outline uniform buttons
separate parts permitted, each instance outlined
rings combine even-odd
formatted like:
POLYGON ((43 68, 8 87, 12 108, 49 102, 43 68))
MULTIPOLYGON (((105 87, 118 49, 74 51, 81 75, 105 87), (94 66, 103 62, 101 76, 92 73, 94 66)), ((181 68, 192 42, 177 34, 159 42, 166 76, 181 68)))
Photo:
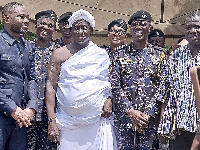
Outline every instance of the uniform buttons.
POLYGON ((2 81, 2 84, 6 84, 6 81, 2 81))
POLYGON ((41 115, 37 115, 36 120, 37 121, 39 121, 41 117, 39 116, 41 115))
POLYGON ((40 116, 38 114, 37 119, 40 119, 40 116))

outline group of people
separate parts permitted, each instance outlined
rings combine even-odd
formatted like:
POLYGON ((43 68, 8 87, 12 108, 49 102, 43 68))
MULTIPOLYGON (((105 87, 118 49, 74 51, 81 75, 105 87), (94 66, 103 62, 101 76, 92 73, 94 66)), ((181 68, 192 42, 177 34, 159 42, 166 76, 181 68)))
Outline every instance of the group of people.
POLYGON ((160 149, 181 150, 200 150, 200 142, 198 126, 199 122, 193 87, 190 76, 190 68, 200 65, 200 12, 193 12, 187 16, 184 23, 185 39, 187 43, 176 47, 167 58, 165 47, 165 40, 164 33, 158 29, 154 29, 151 23, 152 18, 149 12, 142 10, 136 12, 130 17, 128 24, 122 19, 117 19, 110 22, 108 26, 108 38, 111 44, 98 46, 90 40, 90 36, 95 27, 95 19, 88 11, 81 9, 75 12, 67 12, 58 17, 52 9, 39 12, 35 15, 36 38, 32 42, 23 38, 28 29, 29 17, 27 10, 23 4, 16 2, 9 2, 2 8, 2 15, 4 26, 0 33, 0 133, 0 150, 116 150, 156 150, 160 149), (61 38, 56 40, 52 38, 57 22, 61 33, 61 38), (129 26, 133 41, 129 44, 125 44, 126 33, 129 26))

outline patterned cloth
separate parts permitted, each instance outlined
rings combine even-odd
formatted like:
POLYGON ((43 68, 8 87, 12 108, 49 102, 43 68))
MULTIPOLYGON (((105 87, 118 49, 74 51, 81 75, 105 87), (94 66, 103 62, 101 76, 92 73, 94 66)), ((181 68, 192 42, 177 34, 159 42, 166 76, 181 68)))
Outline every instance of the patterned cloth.
POLYGON ((47 122, 43 122, 39 121, 41 122, 36 122, 31 126, 28 128, 27 133, 27 140, 28 138, 27 145, 27 150, 56 150, 57 146, 57 143, 54 143, 48 140, 48 124, 47 122))
POLYGON ((164 49, 153 47, 150 45, 145 49, 134 49, 132 42, 131 44, 122 48, 117 50, 118 52, 118 57, 114 59, 112 70, 111 68, 110 76, 112 83, 113 92, 115 108, 115 124, 118 134, 118 149, 149 149, 152 147, 153 141, 155 138, 155 122, 159 120, 156 117, 158 112, 157 109, 157 104, 154 98, 159 82, 159 74, 161 70, 162 66, 160 60, 161 54, 164 49), (130 108, 134 108, 151 116, 149 125, 144 135, 132 131, 132 123, 126 113, 130 108))
POLYGON ((35 47, 35 41, 33 41, 32 44, 34 45, 35 53, 35 63, 36 79, 38 86, 38 110, 36 114, 36 121, 47 121, 47 115, 45 101, 45 88, 46 84, 47 68, 48 64, 50 60, 50 57, 52 53, 58 46, 55 42, 52 41, 50 47, 48 48, 39 48, 35 47))
MULTIPOLYGON (((116 51, 114 52, 112 52, 110 45, 106 46, 107 45, 104 45, 100 46, 100 47, 105 49, 109 56, 111 62, 111 64, 116 56, 117 58, 118 53, 116 48, 116 51)), ((124 47, 128 45, 123 45, 119 48, 122 49, 122 47, 124 47)))
POLYGON ((55 42, 57 46, 61 47, 65 46, 65 45, 62 40, 62 38, 58 39, 56 39, 55 42))
MULTIPOLYGON (((104 49, 105 49, 109 57, 110 61, 109 71, 110 73, 114 64, 114 59, 117 58, 118 54, 118 48, 121 49, 122 49, 128 45, 123 45, 117 48, 116 48, 115 52, 112 51, 110 45, 106 46, 107 45, 101 45, 103 46, 99 46, 104 49)), ((113 102, 112 103, 112 108, 114 112, 115 110, 115 106, 113 102)), ((110 82, 110 79, 109 80, 110 82)))
POLYGON ((159 130, 158 132, 167 136, 174 138, 179 131, 180 130, 192 132, 196 132, 198 123, 197 111, 194 96, 193 88, 190 76, 189 69, 195 66, 200 65, 200 52, 194 59, 191 54, 191 50, 186 46, 177 49, 173 51, 167 62, 166 66, 161 77, 162 81, 158 93, 158 100, 166 103, 167 105, 163 117, 159 126, 159 130), (165 98, 166 91, 170 91, 169 99, 165 98))
POLYGON ((28 141, 27 145, 27 149, 35 150, 44 149, 52 149, 56 147, 56 144, 49 141, 47 131, 48 133, 48 128, 47 124, 48 124, 47 114, 45 102, 45 89, 46 85, 47 67, 50 60, 50 57, 53 51, 58 47, 55 43, 56 42, 51 42, 51 44, 49 48, 39 48, 35 47, 35 41, 33 41, 32 44, 34 45, 35 61, 35 67, 36 81, 38 85, 38 109, 36 113, 35 120, 35 121, 32 126, 28 128, 27 137, 28 141))

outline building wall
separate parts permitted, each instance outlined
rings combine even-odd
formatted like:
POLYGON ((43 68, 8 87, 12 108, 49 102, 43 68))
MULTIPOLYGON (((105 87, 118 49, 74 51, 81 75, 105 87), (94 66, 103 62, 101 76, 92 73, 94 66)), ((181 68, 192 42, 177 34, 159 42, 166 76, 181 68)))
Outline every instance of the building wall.
MULTIPOLYGON (((104 44, 108 44, 107 37, 107 26, 112 20, 121 18, 128 22, 131 15, 135 12, 139 10, 145 10, 149 12, 152 16, 152 23, 155 28, 160 29, 165 33, 166 37, 166 45, 174 45, 178 40, 184 33, 183 28, 184 20, 187 15, 192 12, 200 10, 199 0, 72 0, 61 0, 63 1, 57 0, 16 0, 25 5, 30 15, 31 22, 28 30, 35 33, 34 20, 34 15, 38 12, 44 10, 51 9, 55 11, 58 16, 67 11, 73 12, 79 9, 84 9, 90 12, 94 16, 96 23, 95 31, 91 38, 99 45, 104 44)), ((0 10, 3 5, 14 0, 0 0, 0 10)), ((54 39, 61 37, 57 26, 57 32, 53 35, 54 39)), ((130 35, 127 40, 128 44, 131 40, 130 35)), ((2 18, 0 12, 0 19, 2 18)))

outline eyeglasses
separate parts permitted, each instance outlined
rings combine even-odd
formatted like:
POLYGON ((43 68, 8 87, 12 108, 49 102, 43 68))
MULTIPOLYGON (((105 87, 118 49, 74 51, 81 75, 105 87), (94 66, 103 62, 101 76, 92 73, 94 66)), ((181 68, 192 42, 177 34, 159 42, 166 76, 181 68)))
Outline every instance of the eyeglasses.
POLYGON ((148 22, 146 21, 134 21, 132 22, 130 27, 132 28, 136 28, 138 26, 145 28, 148 24, 148 22))
POLYGON ((116 30, 113 28, 112 27, 109 31, 109 33, 116 35, 116 34, 120 36, 123 35, 125 35, 127 33, 123 30, 116 30))

